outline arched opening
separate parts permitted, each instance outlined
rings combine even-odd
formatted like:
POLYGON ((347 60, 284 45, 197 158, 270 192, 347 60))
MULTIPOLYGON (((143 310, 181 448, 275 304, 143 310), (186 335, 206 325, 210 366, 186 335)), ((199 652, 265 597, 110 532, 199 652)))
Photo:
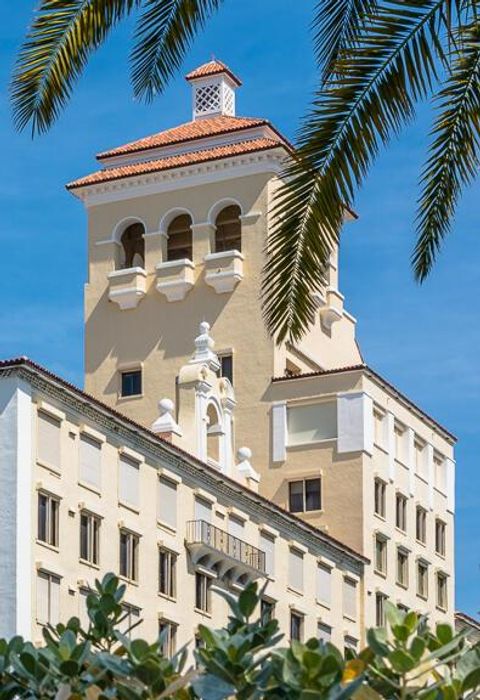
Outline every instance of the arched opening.
POLYGON ((223 433, 220 423, 220 419, 217 410, 213 404, 210 404, 207 409, 207 461, 212 462, 216 465, 219 465, 220 461, 220 438, 223 433))
POLYGON ((121 252, 120 269, 127 269, 133 267, 145 267, 145 243, 144 236, 145 230, 143 224, 137 222, 132 224, 127 227, 120 238, 121 252))
POLYGON ((184 259, 192 260, 193 256, 192 243, 192 220, 189 214, 181 214, 173 219, 168 227, 167 233, 168 237, 167 244, 167 261, 172 261, 184 259))
POLYGON ((220 252, 236 250, 241 252, 241 224, 240 217, 241 211, 239 206, 234 204, 226 207, 220 211, 215 221, 215 252, 220 252))

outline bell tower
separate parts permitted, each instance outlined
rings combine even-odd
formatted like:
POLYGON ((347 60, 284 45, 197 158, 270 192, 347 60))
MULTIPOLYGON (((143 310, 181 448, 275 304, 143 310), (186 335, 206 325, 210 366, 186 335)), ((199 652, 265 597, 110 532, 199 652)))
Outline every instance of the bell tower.
POLYGON ((194 120, 217 115, 235 116, 235 90, 242 85, 240 81, 221 61, 213 60, 187 74, 186 79, 192 86, 192 111, 194 120))

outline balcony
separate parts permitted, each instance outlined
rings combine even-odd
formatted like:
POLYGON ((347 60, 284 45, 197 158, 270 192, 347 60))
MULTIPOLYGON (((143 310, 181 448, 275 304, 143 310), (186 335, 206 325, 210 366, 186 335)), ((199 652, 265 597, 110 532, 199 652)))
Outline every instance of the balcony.
POLYGON ((205 282, 219 294, 232 292, 236 286, 243 278, 243 266, 244 256, 237 250, 209 254, 205 256, 205 282))
POLYGON ((157 291, 164 295, 170 303, 183 300, 194 284, 194 266, 193 262, 186 258, 184 259, 176 260, 159 263, 156 266, 156 273, 157 277, 156 286, 157 291))
POLYGON ((328 288, 325 293, 315 292, 313 295, 317 308, 319 311, 322 325, 326 330, 331 331, 333 324, 343 318, 343 296, 336 290, 332 288, 328 288))
POLYGON ((121 310, 126 310, 135 308, 146 294, 146 273, 144 269, 140 267, 134 267, 125 269, 116 270, 108 274, 109 290, 108 294, 110 301, 118 304, 121 310))
POLYGON ((228 573, 230 580, 234 581, 246 575, 251 580, 266 575, 265 564, 265 553, 257 548, 245 542, 223 530, 203 520, 196 520, 187 522, 187 532, 186 545, 191 554, 193 563, 216 569, 219 578, 224 578, 228 573))

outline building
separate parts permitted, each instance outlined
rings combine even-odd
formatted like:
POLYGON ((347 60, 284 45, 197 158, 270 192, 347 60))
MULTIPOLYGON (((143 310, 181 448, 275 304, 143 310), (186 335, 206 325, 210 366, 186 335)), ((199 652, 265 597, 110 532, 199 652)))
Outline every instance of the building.
MULTIPOLYGON (((163 415, 158 418, 163 438, 24 358, 0 363, 0 515, 2 528, 0 596, 0 636, 20 635, 40 642, 42 625, 77 616, 86 621, 86 595, 96 579, 108 571, 117 572, 126 585, 125 626, 142 619, 138 633, 151 640, 167 627, 166 653, 190 642, 192 647, 199 622, 220 628, 227 620, 227 603, 212 591, 215 586, 238 592, 249 580, 269 581, 262 602, 262 615, 275 614, 286 637, 303 639, 319 634, 341 646, 356 646, 363 637, 363 556, 272 503, 244 483, 257 476, 248 461, 249 451, 241 451, 229 477, 165 440, 172 426, 168 403, 162 402, 163 415)), ((201 383, 210 385, 211 399, 221 399, 225 383, 198 359, 198 350, 183 373, 202 374, 201 383)), ((230 387, 229 398, 235 400, 230 387)))
POLYGON ((338 252, 331 256, 325 290, 315 295, 318 310, 302 342, 278 344, 266 333, 259 301, 261 275, 271 219, 271 205, 285 164, 292 155, 292 146, 267 120, 235 116, 235 93, 241 82, 224 64, 212 60, 186 76, 192 90, 193 115, 190 122, 99 154, 100 170, 67 185, 70 191, 85 204, 88 217, 88 278, 85 294, 85 390, 142 425, 159 429, 157 401, 165 399, 163 421, 172 425, 168 439, 228 477, 234 476, 233 456, 239 447, 248 446, 258 475, 249 483, 274 505, 303 519, 307 525, 340 541, 366 558, 363 605, 365 625, 382 624, 385 599, 430 615, 433 620, 454 620, 454 436, 364 363, 355 336, 356 321, 346 309, 340 289, 338 252), (191 380, 191 331, 203 320, 210 326, 220 364, 209 369, 228 379, 235 396, 234 418, 231 401, 211 403, 198 378, 191 380))
POLYGON ((455 629, 457 633, 464 633, 469 643, 473 645, 480 643, 480 621, 462 612, 458 611, 455 614, 455 629))

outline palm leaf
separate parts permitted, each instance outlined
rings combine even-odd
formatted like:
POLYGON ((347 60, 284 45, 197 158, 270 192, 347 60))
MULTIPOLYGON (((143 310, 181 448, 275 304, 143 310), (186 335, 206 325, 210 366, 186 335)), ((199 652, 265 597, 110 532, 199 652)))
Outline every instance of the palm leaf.
POLYGON ((335 64, 341 52, 357 44, 357 36, 364 26, 365 20, 376 12, 378 0, 319 0, 316 6, 312 24, 314 32, 314 48, 317 61, 322 70, 323 80, 327 80, 334 69, 335 64))
POLYGON ((163 90, 168 81, 179 68, 184 56, 194 37, 210 17, 219 7, 223 0, 147 0, 145 9, 139 22, 136 34, 136 42, 132 55, 132 79, 135 96, 151 101, 155 95, 163 90))
POLYGON ((419 281, 423 281, 429 273, 436 258, 444 238, 449 232, 457 203, 462 189, 476 177, 480 163, 480 23, 459 27, 457 46, 461 46, 461 51, 456 48, 451 72, 439 94, 437 105, 437 115, 432 132, 433 139, 421 180, 422 189, 417 216, 417 241, 412 258, 415 276, 419 281))
POLYGON ((80 75, 91 53, 102 43, 113 26, 139 4, 141 0, 42 0, 18 57, 13 76, 11 90, 14 119, 17 129, 22 130, 30 123, 34 134, 45 131, 51 126, 70 98, 74 84, 80 75))
POLYGON ((382 5, 364 24, 355 46, 341 52, 336 62, 335 71, 325 88, 320 90, 300 133, 298 156, 284 174, 285 182, 277 194, 272 212, 276 221, 269 239, 263 287, 263 308, 267 326, 280 342, 288 336, 294 341, 299 339, 307 329, 315 310, 315 303, 311 293, 321 290, 325 282, 323 271, 337 240, 342 220, 342 206, 352 202, 355 190, 361 183, 381 147, 413 117, 415 102, 429 94, 436 78, 438 61, 447 62, 440 41, 432 39, 432 33, 438 36, 443 20, 444 0, 391 0, 382 5))

